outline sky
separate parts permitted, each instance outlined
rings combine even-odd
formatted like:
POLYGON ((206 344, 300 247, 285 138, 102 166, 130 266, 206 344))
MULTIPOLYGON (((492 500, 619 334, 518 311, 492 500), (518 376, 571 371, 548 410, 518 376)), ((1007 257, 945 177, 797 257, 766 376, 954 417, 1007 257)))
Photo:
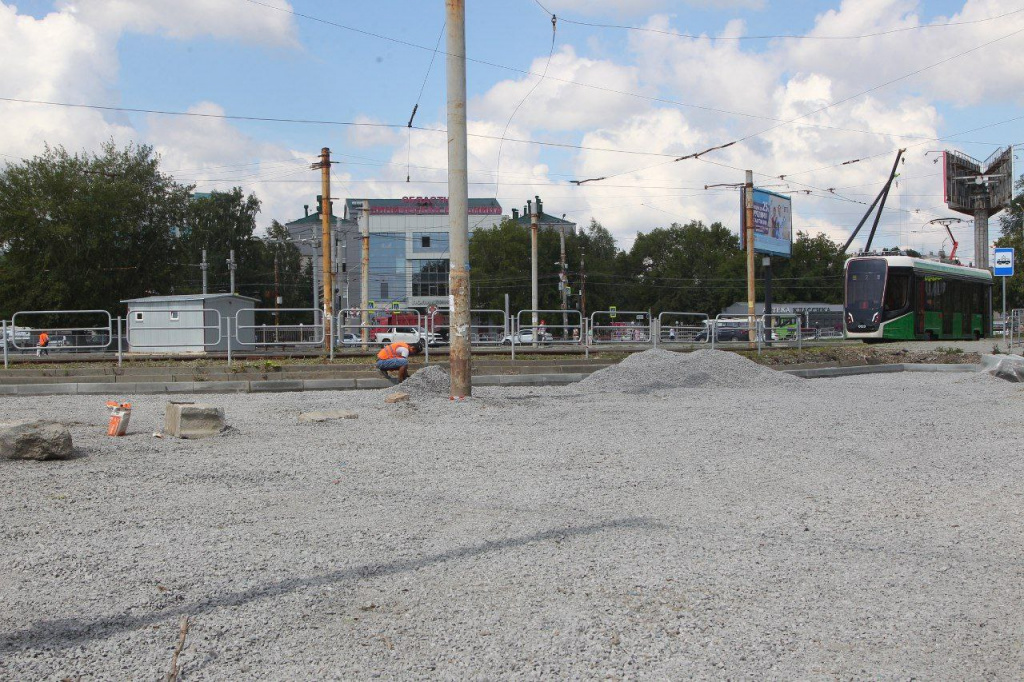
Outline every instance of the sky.
MULTIPOLYGON (((740 203, 736 187, 750 168, 757 186, 792 196, 794 229, 844 242, 886 180, 898 148, 907 148, 874 245, 948 251, 951 242, 933 218, 961 217, 953 229, 962 255, 974 252, 970 220, 943 206, 942 167, 935 152, 953 148, 983 161, 999 147, 1024 142, 1024 2, 1007 0, 791 0, 466 0, 470 197, 497 197, 507 213, 539 194, 547 212, 583 224, 597 218, 628 249, 637 233, 695 219, 739 229, 740 203), (679 161, 674 160, 729 143, 733 145, 679 161)), ((262 199, 259 227, 299 218, 320 192, 320 173, 309 168, 324 145, 332 150, 332 194, 339 199, 447 195, 446 101, 443 0, 381 0, 371 3, 308 0, 0 0, 0 163, 40 154, 46 144, 95 153, 106 140, 151 144, 162 157, 162 168, 200 192, 241 187, 262 199), (406 126, 417 103, 413 129, 406 126)))

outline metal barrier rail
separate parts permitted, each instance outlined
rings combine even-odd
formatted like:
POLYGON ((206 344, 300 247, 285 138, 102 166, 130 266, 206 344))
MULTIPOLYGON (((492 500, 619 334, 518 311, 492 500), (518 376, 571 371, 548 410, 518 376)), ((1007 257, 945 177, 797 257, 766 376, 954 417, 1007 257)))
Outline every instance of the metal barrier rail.
POLYGON ((1007 341, 1008 347, 1012 348, 1015 344, 1019 345, 1024 344, 1024 309, 1011 309, 1009 316, 1009 320, 1004 320, 1004 336, 1007 341))
POLYGON ((780 313, 778 314, 765 314, 758 320, 759 328, 757 336, 758 352, 760 352, 763 344, 772 344, 789 345, 795 342, 797 349, 802 348, 803 332, 802 326, 803 318, 800 313, 780 313), (772 324, 778 320, 795 320, 795 325, 793 331, 793 339, 783 338, 779 332, 774 330, 788 329, 789 325, 782 325, 772 324))
POLYGON ((4 332, 4 341, 17 350, 31 350, 39 347, 38 345, 30 347, 18 345, 18 316, 58 315, 69 316, 79 315, 105 316, 107 321, 106 326, 86 327, 72 327, 65 325, 57 327, 31 328, 27 326, 21 327, 26 330, 30 330, 29 339, 31 340, 33 333, 37 339, 42 332, 46 332, 50 337, 52 332, 71 329, 78 329, 91 335, 101 332, 106 332, 106 342, 101 344, 84 344, 75 346, 80 349, 103 349, 108 348, 113 340, 113 319, 107 310, 51 310, 47 311, 18 311, 12 315, 9 337, 6 328, 4 332))
POLYGON ((699 339, 702 333, 707 332, 709 315, 703 313, 666 311, 659 314, 657 320, 658 332, 657 339, 658 343, 693 343, 706 342, 708 338, 699 339), (698 324, 691 324, 665 323, 674 319, 678 322, 680 318, 684 319, 697 318, 698 324))
MULTIPOLYGON (((505 338, 509 336, 508 323, 504 310, 488 309, 472 309, 470 313, 471 317, 483 315, 500 316, 502 321, 500 324, 470 324, 470 346, 500 346, 505 338)), ((437 336, 438 341, 437 345, 450 345, 450 334, 451 328, 450 311, 445 309, 439 309, 429 313, 427 328, 437 336), (439 315, 447 316, 448 324, 439 324, 436 320, 439 315), (447 334, 443 334, 441 330, 447 330, 447 334)), ((427 344, 425 361, 428 365, 430 361, 430 346, 427 344)))
POLYGON ((595 345, 614 343, 648 344, 654 341, 652 318, 650 312, 638 311, 597 311, 590 316, 589 325, 589 336, 588 343, 595 345), (617 319, 620 315, 624 317, 633 317, 631 321, 599 324, 605 316, 610 320, 617 319), (637 323, 641 320, 646 320, 642 325, 637 323))
MULTIPOLYGON (((189 325, 151 326, 147 324, 141 327, 132 324, 134 317, 130 315, 126 321, 126 332, 124 337, 129 347, 138 346, 145 348, 146 344, 134 342, 132 333, 177 331, 182 332, 203 332, 201 340, 190 339, 185 343, 167 342, 163 339, 147 344, 152 347, 167 348, 181 348, 198 346, 204 349, 211 344, 217 346, 223 341, 227 333, 222 327, 222 321, 230 318, 223 318, 218 310, 209 309, 198 311, 182 311, 179 315, 196 316, 202 315, 203 325, 189 325), (206 324, 207 315, 215 316, 217 324, 206 324), (216 331, 216 340, 212 341, 207 338, 207 333, 216 331)), ((140 311, 144 313, 170 311, 140 311)))
POLYGON ((749 333, 752 328, 755 332, 755 339, 759 337, 760 328, 757 315, 727 314, 720 314, 713 320, 709 320, 708 334, 712 350, 716 344, 732 341, 743 342, 749 342, 749 333), (720 338, 724 336, 735 336, 735 338, 720 338), (744 324, 729 324, 741 322, 744 324))
POLYGON ((390 328, 414 328, 418 337, 423 340, 425 347, 432 343, 437 344, 437 336, 423 328, 423 316, 420 311, 413 309, 383 310, 350 308, 342 311, 336 316, 335 327, 340 344, 344 348, 363 348, 371 346, 383 346, 396 340, 396 336, 385 333, 375 333, 374 330, 386 330, 390 328), (415 316, 416 324, 393 324, 383 319, 393 315, 415 316), (356 322, 349 321, 350 318, 357 318, 356 322), (366 322, 361 321, 365 313, 366 322))
POLYGON ((515 321, 515 330, 503 344, 512 346, 521 345, 580 345, 583 341, 583 320, 582 313, 576 310, 523 310, 518 312, 515 321), (569 320, 573 317, 577 320, 576 324, 548 324, 541 316, 560 316, 564 314, 569 320), (529 315, 532 319, 524 326, 521 319, 524 314, 529 315), (524 342, 522 337, 528 330, 532 340, 524 342), (535 328, 532 320, 534 316, 539 317, 535 328), (561 330, 561 334, 557 336, 550 330, 561 330))
POLYGON ((287 345, 302 346, 323 346, 326 336, 326 329, 325 320, 322 310, 315 308, 283 308, 279 309, 267 308, 263 309, 253 308, 242 308, 237 311, 234 317, 234 336, 233 340, 241 346, 275 345, 258 342, 256 338, 256 330, 291 329, 296 325, 276 325, 256 324, 256 314, 304 313, 313 315, 313 322, 305 328, 313 331, 312 339, 291 342, 287 345), (243 324, 239 321, 245 313, 251 313, 252 324, 243 324), (243 332, 248 337, 251 331, 251 340, 242 340, 243 332))

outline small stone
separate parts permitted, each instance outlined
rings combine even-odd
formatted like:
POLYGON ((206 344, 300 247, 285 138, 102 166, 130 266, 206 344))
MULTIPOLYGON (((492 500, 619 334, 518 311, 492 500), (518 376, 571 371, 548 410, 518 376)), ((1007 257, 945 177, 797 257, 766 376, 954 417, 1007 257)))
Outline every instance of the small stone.
POLYGON ((298 419, 298 423, 316 423, 336 420, 349 419, 358 419, 358 413, 336 410, 338 411, 319 411, 300 413, 298 419))
POLYGON ((0 426, 0 457, 15 460, 35 460, 70 459, 73 454, 72 438, 69 429, 62 423, 44 420, 32 420, 0 426))
POLYGON ((398 392, 388 395, 385 399, 385 403, 392 404, 402 402, 408 402, 410 399, 410 394, 406 393, 398 392))

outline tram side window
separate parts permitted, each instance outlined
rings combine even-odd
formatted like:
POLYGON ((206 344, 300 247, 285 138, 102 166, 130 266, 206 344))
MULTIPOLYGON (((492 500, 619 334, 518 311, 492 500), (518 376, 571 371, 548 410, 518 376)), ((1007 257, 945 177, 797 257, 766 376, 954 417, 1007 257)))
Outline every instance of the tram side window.
POLYGON ((907 307, 910 292, 911 276, 908 274, 891 275, 887 284, 885 298, 885 311, 899 311, 907 307))
POLYGON ((944 294, 946 290, 946 282, 936 278, 926 278, 925 283, 925 310, 929 312, 941 312, 943 303, 944 294))

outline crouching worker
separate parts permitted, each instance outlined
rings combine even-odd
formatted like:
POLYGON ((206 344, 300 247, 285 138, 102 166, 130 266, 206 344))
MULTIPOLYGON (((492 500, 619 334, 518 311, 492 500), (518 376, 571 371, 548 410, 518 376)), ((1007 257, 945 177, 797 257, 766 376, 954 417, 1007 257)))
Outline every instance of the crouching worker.
POLYGON ((384 347, 377 355, 376 367, 390 382, 392 378, 388 373, 394 370, 398 370, 397 383, 404 382, 408 375, 408 359, 410 355, 420 353, 423 347, 420 342, 413 345, 403 342, 395 342, 384 347))

